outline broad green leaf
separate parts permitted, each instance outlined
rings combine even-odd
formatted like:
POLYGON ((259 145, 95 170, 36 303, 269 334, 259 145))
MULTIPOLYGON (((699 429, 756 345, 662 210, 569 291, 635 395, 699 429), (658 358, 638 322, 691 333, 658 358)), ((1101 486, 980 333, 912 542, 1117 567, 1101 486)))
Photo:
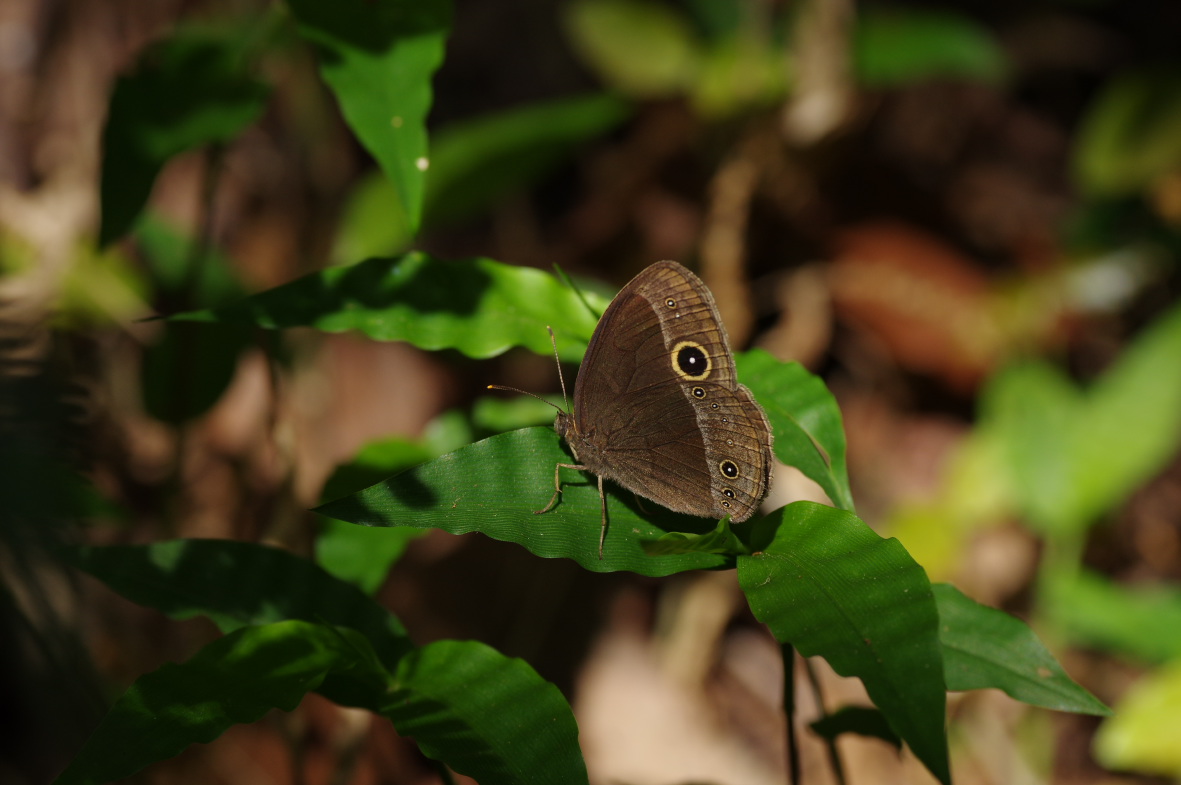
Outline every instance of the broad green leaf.
POLYGON ((327 480, 321 493, 321 501, 334 499, 369 486, 397 472, 418 464, 437 456, 425 444, 399 437, 369 443, 362 447, 349 463, 338 466, 327 480))
POLYGON ((333 518, 367 526, 405 526, 417 528, 437 528, 456 534, 479 532, 498 540, 515 542, 542 558, 571 558, 588 570, 599 572, 626 570, 656 577, 690 569, 722 567, 730 563, 727 556, 698 553, 648 557, 643 544, 658 539, 670 530, 702 532, 715 528, 711 520, 673 514, 653 503, 637 501, 633 495, 606 482, 609 521, 602 561, 598 556, 601 516, 597 483, 591 475, 571 470, 562 470, 563 494, 553 510, 537 516, 553 494, 555 464, 572 462, 552 428, 535 427, 491 437, 404 472, 353 495, 323 505, 315 511, 333 518))
POLYGON ((1139 335, 1113 366, 1083 392, 1049 364, 1029 362, 1006 369, 991 380, 982 397, 983 427, 999 429, 1013 486, 1032 523, 1050 532, 1080 531, 1124 499, 1163 466, 1175 454, 1181 441, 1181 362, 1181 307, 1176 307, 1139 335))
POLYGON ((290 712, 334 670, 371 685, 371 692, 377 699, 388 689, 389 675, 378 665, 364 636, 350 630, 296 620, 240 629, 208 645, 184 664, 168 664, 138 679, 116 703, 66 770, 55 781, 56 785, 96 785, 122 779, 152 763, 173 757, 193 743, 208 743, 236 724, 255 722, 274 707, 290 712))
POLYGON ((181 620, 205 614, 227 633, 244 626, 294 619, 323 622, 355 629, 369 639, 389 667, 411 648, 405 632, 395 617, 351 585, 334 578, 309 561, 275 548, 230 540, 181 540, 142 546, 79 547, 66 552, 67 559, 129 599, 181 620))
POLYGON ((1006 56, 989 31, 967 17, 945 11, 892 8, 877 11, 871 8, 858 15, 854 41, 855 68, 859 81, 870 88, 901 86, 928 79, 951 77, 996 82, 1003 78, 1008 68, 1006 56))
POLYGON ((945 729, 945 695, 937 610, 926 575, 895 539, 882 539, 851 513, 809 502, 797 502, 758 522, 752 541, 758 552, 737 558, 738 579, 755 616, 768 626, 777 640, 792 644, 805 656, 822 656, 839 675, 860 677, 870 698, 895 731, 940 782, 950 783, 945 729))
POLYGON ((1181 588, 1173 584, 1159 584, 1121 586, 1097 574, 1085 570, 1072 575, 1056 574, 1046 577, 1042 584, 1042 607, 1048 619, 1071 641, 1077 644, 1125 654, 1149 662, 1158 663, 1181 658, 1181 588))
MULTIPOLYGON (((391 567, 401 556, 411 541, 423 533, 418 530, 362 527, 331 519, 325 519, 315 540, 316 562, 333 575, 358 586, 368 594, 373 594, 383 583, 391 567)), ((338 467, 326 482, 321 497, 323 501, 333 499, 380 481, 392 474, 434 457, 428 448, 416 442, 397 438, 367 444, 350 463, 338 467)))
POLYGON ((900 750, 902 742, 890 727, 882 713, 878 709, 856 706, 846 706, 833 713, 811 723, 809 727, 822 738, 833 740, 842 734, 850 733, 871 738, 876 738, 890 744, 900 750))
POLYGON ((754 350, 736 356, 739 378, 753 393, 766 412, 775 436, 773 448, 777 457, 783 462, 799 469, 808 477, 819 484, 838 507, 853 511, 853 502, 847 473, 845 437, 839 408, 833 396, 821 380, 796 363, 782 363, 764 351, 754 350))
MULTIPOLYGON (((455 349, 473 358, 494 357, 516 346, 523 346, 538 354, 553 356, 547 326, 553 326, 562 359, 580 359, 598 318, 587 310, 578 294, 542 271, 508 265, 482 258, 447 262, 416 251, 392 258, 372 259, 347 267, 326 269, 252 296, 230 307, 174 315, 171 320, 251 324, 270 329, 307 326, 328 332, 356 330, 376 340, 403 340, 425 350, 455 349)), ((592 297, 592 305, 606 306, 592 297)))
POLYGON ((700 44, 687 20, 670 6, 648 0, 577 0, 565 7, 565 26, 574 48, 607 85, 629 95, 645 98, 673 95, 683 92, 691 85, 700 66, 700 44))
POLYGON ((208 28, 182 28, 166 39, 148 48, 139 60, 133 73, 116 81, 104 130, 100 190, 102 213, 99 241, 103 246, 129 231, 146 202, 158 172, 171 157, 201 145, 231 140, 261 113, 269 89, 250 75, 247 65, 248 42, 231 29, 221 32, 208 28))
POLYGON ((519 659, 507 658, 480 642, 438 641, 415 651, 400 661, 395 676, 396 687, 389 696, 383 713, 393 721, 400 735, 414 737, 425 755, 444 762, 458 773, 469 775, 483 785, 514 785, 588 782, 578 742, 578 730, 572 711, 559 690, 519 659))
POLYGON ((1078 135, 1074 158, 1075 175, 1084 189, 1101 196, 1124 196, 1141 191, 1181 168, 1181 71, 1175 68, 1127 71, 1114 77, 1106 84, 1085 117, 1078 135))
POLYGON ((401 528, 369 528, 327 518, 322 524, 315 543, 315 561, 332 575, 358 587, 367 594, 372 595, 382 586, 392 567, 402 556, 412 541, 425 533, 420 530, 401 528))
POLYGON ((346 122, 394 185, 400 199, 400 219, 413 235, 421 218, 425 174, 428 168, 426 117, 432 101, 431 77, 443 60, 445 40, 450 30, 451 4, 446 0, 389 1, 343 0, 327 3, 310 0, 288 0, 288 5, 297 21, 299 32, 318 49, 321 74, 335 94, 346 122))
POLYGON ((1115 714, 1101 725, 1094 739, 1093 747, 1096 760, 1109 769, 1149 773, 1177 780, 1181 779, 1181 747, 1178 743, 1178 719, 1181 715, 1181 658, 1145 676, 1130 689, 1117 704, 1115 714))
POLYGON ((940 621, 940 639, 943 649, 943 666, 947 689, 955 691, 995 688, 1022 702, 1055 710, 1101 715, 1110 714, 1110 710, 1070 678, 1029 627, 1019 620, 1003 612, 977 603, 948 584, 934 584, 932 588, 938 606, 940 621))

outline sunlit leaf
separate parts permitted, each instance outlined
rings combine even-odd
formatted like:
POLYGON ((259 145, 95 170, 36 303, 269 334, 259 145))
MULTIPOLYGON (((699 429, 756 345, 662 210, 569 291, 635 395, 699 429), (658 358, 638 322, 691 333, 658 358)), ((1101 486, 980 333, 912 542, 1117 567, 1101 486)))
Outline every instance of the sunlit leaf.
POLYGON ((360 492, 317 508, 318 512, 337 519, 368 526, 407 526, 417 528, 438 528, 456 535, 479 532, 498 540, 516 542, 540 557, 573 559, 586 569, 598 572, 627 570, 650 576, 665 575, 689 569, 720 567, 728 563, 727 556, 698 553, 649 557, 643 543, 657 540, 669 531, 705 532, 713 529, 716 521, 673 514, 653 503, 639 503, 632 494, 606 483, 609 525, 602 560, 598 556, 601 516, 597 483, 592 476, 572 470, 562 471, 563 493, 557 505, 546 514, 537 515, 553 494, 555 464, 572 462, 553 429, 537 427, 514 431, 486 439, 404 472, 360 492))
MULTIPOLYGON (((579 359, 597 321, 576 292, 542 271, 508 265, 481 258, 462 261, 442 261, 419 251, 388 259, 371 259, 354 265, 319 271, 258 294, 225 308, 174 315, 173 320, 250 324, 266 328, 313 327, 328 332, 356 330, 378 341, 402 340, 427 350, 455 349, 471 357, 488 358, 520 345, 540 354, 553 356, 547 326, 553 327, 563 359, 579 359)), ((588 293, 593 305, 606 306, 588 293)))
POLYGON ((798 502, 759 522, 751 540, 758 553, 737 558, 739 582, 757 619, 769 626, 777 641, 791 643, 805 656, 822 656, 839 675, 859 677, 876 707, 883 713, 892 728, 940 782, 950 783, 945 729, 945 695, 937 609, 925 574, 896 540, 882 539, 851 513, 808 502, 798 502))
POLYGON ((446 0, 418 0, 414 2, 368 2, 364 0, 339 0, 327 4, 316 0, 287 0, 302 35, 317 46, 321 74, 338 99, 344 119, 393 184, 399 197, 400 214, 397 218, 414 234, 421 218, 425 175, 429 165, 427 146, 426 117, 432 102, 431 78, 443 59, 445 41, 451 25, 451 4, 446 0))

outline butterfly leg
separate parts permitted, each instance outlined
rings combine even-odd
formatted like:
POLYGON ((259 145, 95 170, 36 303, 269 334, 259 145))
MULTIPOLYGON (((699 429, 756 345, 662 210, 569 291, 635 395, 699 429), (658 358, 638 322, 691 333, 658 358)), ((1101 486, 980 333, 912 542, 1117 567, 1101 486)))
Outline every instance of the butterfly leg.
POLYGON ((580 470, 586 469, 585 466, 573 464, 559 463, 555 465, 555 490, 549 502, 543 509, 534 512, 534 514, 543 514, 551 510, 555 505, 559 496, 562 492, 560 481, 560 468, 566 468, 580 470))
POLYGON ((600 474, 598 477, 598 488, 601 501, 602 517, 601 526, 601 530, 598 555, 601 561, 603 557, 603 549, 607 525, 607 507, 603 484, 603 478, 600 474))

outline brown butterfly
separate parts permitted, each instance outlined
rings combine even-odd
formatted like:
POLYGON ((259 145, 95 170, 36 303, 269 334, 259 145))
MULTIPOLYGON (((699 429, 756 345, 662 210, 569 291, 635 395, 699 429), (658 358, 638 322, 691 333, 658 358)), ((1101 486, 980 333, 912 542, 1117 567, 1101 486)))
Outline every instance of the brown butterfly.
POLYGON ((552 510, 561 492, 561 468, 587 471, 597 476, 602 508, 601 559, 607 524, 604 478, 678 513, 743 522, 753 514, 769 491, 772 471, 771 430, 765 414, 746 387, 737 383, 733 357, 711 293, 697 276, 676 262, 664 261, 649 266, 625 286, 609 305, 594 331, 576 381, 573 412, 558 411, 554 429, 566 440, 578 463, 555 466, 555 493, 539 514, 552 510))

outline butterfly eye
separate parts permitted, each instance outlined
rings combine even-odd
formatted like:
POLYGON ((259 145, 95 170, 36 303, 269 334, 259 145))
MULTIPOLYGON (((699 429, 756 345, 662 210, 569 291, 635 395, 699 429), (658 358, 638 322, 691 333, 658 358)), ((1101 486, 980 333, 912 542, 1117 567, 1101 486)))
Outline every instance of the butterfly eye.
POLYGON ((677 374, 683 378, 696 381, 705 380, 710 375, 712 368, 712 363, 709 356, 699 343, 691 341, 681 341, 674 346, 671 355, 673 366, 677 374))

